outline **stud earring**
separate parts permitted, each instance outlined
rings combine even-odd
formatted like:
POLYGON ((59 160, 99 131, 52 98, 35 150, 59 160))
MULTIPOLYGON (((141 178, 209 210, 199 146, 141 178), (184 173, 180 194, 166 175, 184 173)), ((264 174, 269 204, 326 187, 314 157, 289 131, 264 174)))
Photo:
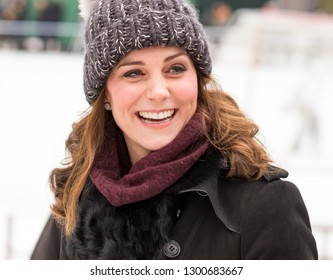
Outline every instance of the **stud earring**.
POLYGON ((105 100, 104 105, 105 110, 110 111, 111 111, 111 106, 109 102, 107 100, 106 102, 105 100))

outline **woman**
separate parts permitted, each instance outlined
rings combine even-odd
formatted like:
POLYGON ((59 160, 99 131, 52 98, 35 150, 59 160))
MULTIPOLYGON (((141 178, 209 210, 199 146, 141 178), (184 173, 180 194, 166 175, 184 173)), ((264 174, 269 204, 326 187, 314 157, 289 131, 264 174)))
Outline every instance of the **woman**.
POLYGON ((91 109, 74 127, 66 143, 71 159, 65 167, 53 169, 49 182, 56 198, 52 208, 53 213, 32 255, 32 259, 289 259, 317 259, 317 251, 305 205, 297 188, 291 183, 280 179, 287 176, 287 171, 271 166, 271 160, 262 145, 256 140, 257 126, 240 111, 235 101, 215 84, 210 75, 212 66, 206 39, 194 9, 184 1, 164 0, 101 0, 97 1, 81 1, 81 11, 86 23, 86 48, 84 70, 84 90, 91 109))

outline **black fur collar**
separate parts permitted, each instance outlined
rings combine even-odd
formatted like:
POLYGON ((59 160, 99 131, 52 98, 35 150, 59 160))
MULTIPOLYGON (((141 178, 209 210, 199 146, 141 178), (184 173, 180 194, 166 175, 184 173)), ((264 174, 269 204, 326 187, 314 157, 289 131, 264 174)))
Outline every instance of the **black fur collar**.
POLYGON ((164 259, 162 247, 170 238, 171 229, 177 218, 176 217, 177 210, 182 207, 180 198, 177 195, 179 191, 192 187, 214 174, 219 173, 221 166, 221 157, 215 152, 208 150, 188 172, 188 173, 172 186, 165 191, 150 199, 143 201, 119 207, 112 206, 102 194, 97 189, 90 180, 88 180, 83 191, 79 204, 77 226, 74 234, 69 237, 63 236, 62 241, 61 257, 64 259, 164 259))

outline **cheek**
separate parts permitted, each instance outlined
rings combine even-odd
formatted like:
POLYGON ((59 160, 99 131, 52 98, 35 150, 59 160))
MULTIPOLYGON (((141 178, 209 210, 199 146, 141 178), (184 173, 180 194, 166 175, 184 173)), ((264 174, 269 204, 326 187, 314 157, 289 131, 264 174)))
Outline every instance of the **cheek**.
POLYGON ((197 80, 195 77, 194 79, 190 79, 179 84, 177 88, 177 97, 180 102, 190 104, 196 103, 198 95, 198 89, 197 80))
POLYGON ((112 111, 116 112, 128 109, 132 106, 135 101, 136 96, 135 93, 135 89, 121 85, 122 84, 117 81, 113 81, 111 80, 107 87, 106 96, 110 103, 112 111))
POLYGON ((110 94, 109 97, 110 102, 112 111, 115 111, 125 109, 127 107, 128 107, 129 100, 124 96, 120 94, 110 94))
POLYGON ((130 106, 127 102, 126 98, 125 98, 120 94, 121 95, 115 94, 109 94, 108 97, 111 107, 111 113, 113 117, 114 120, 119 127, 123 129, 124 125, 126 128, 126 121, 127 123, 130 117, 129 110, 130 106))

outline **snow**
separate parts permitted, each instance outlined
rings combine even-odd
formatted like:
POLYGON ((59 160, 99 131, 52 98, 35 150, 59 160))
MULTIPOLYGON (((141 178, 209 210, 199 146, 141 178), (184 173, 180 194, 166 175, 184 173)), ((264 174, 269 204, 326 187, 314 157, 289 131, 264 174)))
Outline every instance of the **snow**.
POLYGON ((59 165, 64 156, 64 142, 70 130, 71 124, 78 118, 80 113, 88 107, 82 91, 82 65, 83 59, 81 54, 35 53, 31 53, 8 51, 0 51, 0 58, 0 155, 1 161, 0 165, 2 181, 0 189, 0 259, 7 257, 5 251, 8 234, 6 234, 6 221, 12 217, 12 238, 11 258, 24 259, 28 258, 49 213, 49 208, 52 198, 48 183, 48 175, 53 168, 59 165))
MULTIPOLYGON (((331 49, 333 40, 326 35, 322 38, 313 26, 308 38, 303 34, 300 40, 306 43, 314 36, 322 43, 315 51, 307 48, 292 36, 285 30, 272 37, 266 29, 251 28, 244 24, 231 30, 220 44, 214 45, 214 76, 218 79, 225 90, 235 97, 241 107, 261 128, 261 139, 278 165, 288 170, 291 175, 287 178, 297 185, 307 206, 319 250, 320 258, 333 258, 333 205, 332 200, 333 164, 331 159, 333 154, 332 142, 333 132, 331 123, 333 98, 333 70, 331 49)), ((64 142, 70 130, 71 125, 88 106, 85 100, 82 87, 82 72, 83 56, 79 53, 31 53, 0 50, 0 166, 1 174, 0 197, 0 259, 28 259, 49 213, 49 208, 52 198, 48 184, 48 175, 53 168, 59 165, 64 156, 64 142)), ((320 27, 320 20, 315 21, 320 27)), ((332 24, 326 20, 325 24, 332 24)))
POLYGON ((328 258, 333 259, 333 190, 332 186, 333 178, 333 165, 332 161, 333 151, 333 131, 331 123, 333 115, 332 107, 333 99, 333 34, 325 31, 333 28, 333 18, 324 15, 269 11, 243 11, 237 15, 239 18, 235 25, 230 26, 224 36, 214 47, 214 74, 220 82, 224 90, 236 98, 242 109, 260 126, 260 140, 264 143, 277 165, 287 169, 290 175, 288 179, 296 184, 300 190, 307 207, 315 236, 317 241, 320 258, 324 259, 328 258))

